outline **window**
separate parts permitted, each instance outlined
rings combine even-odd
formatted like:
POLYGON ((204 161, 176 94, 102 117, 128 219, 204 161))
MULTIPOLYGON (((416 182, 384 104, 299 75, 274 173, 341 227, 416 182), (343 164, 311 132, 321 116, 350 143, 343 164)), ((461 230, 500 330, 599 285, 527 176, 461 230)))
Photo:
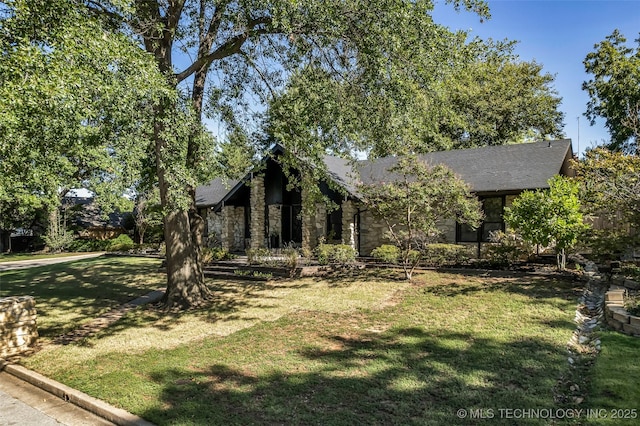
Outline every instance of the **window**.
POLYGON ((341 240, 342 236, 342 208, 340 207, 327 214, 326 229, 326 237, 328 241, 341 240))
POLYGON ((505 231, 505 226, 503 216, 505 201, 505 196, 498 197, 489 197, 481 198, 485 217, 484 221, 478 229, 474 229, 465 224, 458 224, 456 240, 459 242, 485 242, 489 241, 491 231, 505 231))

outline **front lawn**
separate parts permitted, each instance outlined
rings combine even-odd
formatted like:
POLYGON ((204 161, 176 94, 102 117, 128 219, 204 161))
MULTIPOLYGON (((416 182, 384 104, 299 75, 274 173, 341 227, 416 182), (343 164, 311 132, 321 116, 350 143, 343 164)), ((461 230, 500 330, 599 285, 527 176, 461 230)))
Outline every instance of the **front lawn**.
POLYGON ((600 337, 602 342, 602 351, 597 358, 593 370, 593 376, 591 384, 591 395, 587 402, 589 406, 599 410, 593 412, 593 416, 599 415, 598 421, 594 419, 593 424, 609 424, 613 425, 624 424, 635 425, 640 423, 640 389, 639 385, 640 373, 640 339, 615 332, 606 332, 600 337))
POLYGON ((40 253, 36 254, 32 253, 20 253, 4 254, 0 254, 0 263, 7 262, 21 261, 30 260, 37 260, 53 258, 59 258, 70 257, 80 255, 85 255, 90 253, 77 253, 59 253, 55 254, 47 253, 40 253))
POLYGON ((41 341, 46 342, 59 335, 74 330, 84 323, 89 321, 113 308, 166 285, 166 276, 159 272, 160 259, 101 257, 32 268, 0 272, 0 297, 19 296, 29 295, 34 297, 36 303, 38 330, 41 341))
MULTIPOLYGON (((506 278, 457 274, 423 273, 414 284, 394 280, 376 272, 364 276, 338 279, 308 279, 259 283, 209 281, 218 298, 210 309, 168 316, 147 308, 132 312, 109 330, 71 346, 49 346, 23 362, 28 367, 159 424, 465 424, 482 422, 468 416, 494 412, 491 424, 512 424, 514 419, 500 418, 499 409, 558 408, 553 399, 555 383, 568 369, 566 345, 576 325, 572 321, 579 289, 566 281, 526 276, 506 278), (465 419, 457 418, 460 409, 468 410, 465 419)), ((518 423, 545 424, 546 420, 528 419, 518 423)))

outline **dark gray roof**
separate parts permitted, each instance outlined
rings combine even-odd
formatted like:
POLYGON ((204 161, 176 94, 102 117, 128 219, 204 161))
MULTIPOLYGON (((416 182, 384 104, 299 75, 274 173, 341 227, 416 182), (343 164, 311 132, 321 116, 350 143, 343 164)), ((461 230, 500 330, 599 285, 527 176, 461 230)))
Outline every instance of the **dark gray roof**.
MULTIPOLYGON (((528 189, 548 188, 548 180, 555 175, 565 172, 566 162, 572 156, 571 139, 510 145, 494 146, 470 149, 435 152, 418 156, 429 165, 441 164, 448 167, 470 186, 473 192, 479 193, 494 192, 513 192, 528 189)), ((381 182, 392 178, 387 171, 391 167, 397 162, 398 157, 387 157, 375 160, 359 162, 360 177, 364 183, 381 182)))
POLYGON ((350 194, 357 194, 357 186, 359 182, 359 176, 355 170, 353 162, 345 159, 329 155, 325 155, 324 160, 327 170, 328 175, 337 183, 341 186, 350 194))
POLYGON ((63 204, 68 208, 67 213, 71 222, 80 227, 85 228, 120 228, 124 227, 127 217, 132 215, 132 212, 121 212, 117 211, 108 213, 105 218, 102 210, 92 197, 73 197, 69 196, 63 198, 63 204))
MULTIPOLYGON (((572 156, 571 139, 549 141, 436 152, 420 155, 421 159, 430 165, 442 164, 448 167, 462 179, 469 184, 473 192, 479 193, 496 192, 516 192, 527 189, 548 188, 548 180, 556 174, 565 173, 566 161, 572 156)), ((350 195, 357 196, 357 186, 359 182, 368 183, 388 181, 393 178, 387 171, 398 161, 398 157, 387 157, 374 160, 357 161, 354 167, 350 161, 338 157, 326 155, 324 159, 327 170, 332 179, 346 189, 350 195)), ((232 180, 224 181, 218 178, 196 189, 196 204, 200 207, 216 206, 239 188, 249 178, 249 174, 242 180, 232 180)))
POLYGON ((243 180, 238 180, 217 178, 204 185, 196 187, 196 205, 199 207, 210 207, 215 206, 221 202, 225 197, 228 194, 239 185, 242 185, 243 180))

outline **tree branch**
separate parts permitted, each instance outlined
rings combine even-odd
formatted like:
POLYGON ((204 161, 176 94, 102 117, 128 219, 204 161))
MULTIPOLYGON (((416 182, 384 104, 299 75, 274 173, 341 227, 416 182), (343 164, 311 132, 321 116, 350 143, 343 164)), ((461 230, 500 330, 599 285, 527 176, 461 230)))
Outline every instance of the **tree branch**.
MULTIPOLYGON (((266 34, 277 34, 280 30, 261 28, 255 29, 261 25, 269 25, 272 21, 270 17, 262 17, 251 20, 248 24, 247 30, 230 38, 225 42, 219 46, 212 52, 205 55, 200 54, 197 60, 180 73, 175 74, 175 78, 179 82, 187 78, 195 72, 205 66, 210 64, 214 61, 230 56, 239 52, 243 44, 251 37, 266 34)), ((212 25, 218 25, 212 19, 212 25)), ((210 32, 208 36, 212 36, 210 32)))

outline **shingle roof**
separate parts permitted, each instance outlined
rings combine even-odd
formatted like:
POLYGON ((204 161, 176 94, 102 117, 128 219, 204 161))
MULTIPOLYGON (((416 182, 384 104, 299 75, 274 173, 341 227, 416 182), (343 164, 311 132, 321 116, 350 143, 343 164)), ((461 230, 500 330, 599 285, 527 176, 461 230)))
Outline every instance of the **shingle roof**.
MULTIPOLYGON (((421 159, 430 165, 442 164, 448 167, 469 185, 474 193, 519 191, 529 189, 548 188, 548 180, 553 176, 562 172, 566 160, 572 156, 571 139, 559 140, 458 150, 436 152, 420 155, 421 159)), ((368 183, 387 181, 394 178, 386 171, 398 161, 398 157, 388 157, 372 160, 356 161, 355 170, 350 161, 337 157, 326 155, 324 159, 329 175, 352 195, 357 196, 357 186, 359 182, 368 183)), ((230 180, 225 182, 218 177, 207 185, 196 188, 196 204, 200 207, 215 206, 242 184, 243 180, 230 180)))
MULTIPOLYGON (((572 155, 570 139, 511 145, 493 146, 479 148, 436 152, 418 156, 429 165, 443 164, 451 169, 463 180, 469 184, 473 192, 481 193, 503 191, 518 191, 529 189, 548 188, 548 179, 562 171, 566 159, 572 155)), ((389 180, 390 176, 387 170, 397 162, 398 157, 386 157, 381 159, 359 162, 360 176, 364 184, 389 180)))
POLYGON ((199 207, 208 207, 215 206, 223 200, 227 194, 231 192, 237 185, 242 184, 243 180, 237 180, 217 178, 204 185, 197 187, 195 196, 196 200, 196 205, 199 207))

